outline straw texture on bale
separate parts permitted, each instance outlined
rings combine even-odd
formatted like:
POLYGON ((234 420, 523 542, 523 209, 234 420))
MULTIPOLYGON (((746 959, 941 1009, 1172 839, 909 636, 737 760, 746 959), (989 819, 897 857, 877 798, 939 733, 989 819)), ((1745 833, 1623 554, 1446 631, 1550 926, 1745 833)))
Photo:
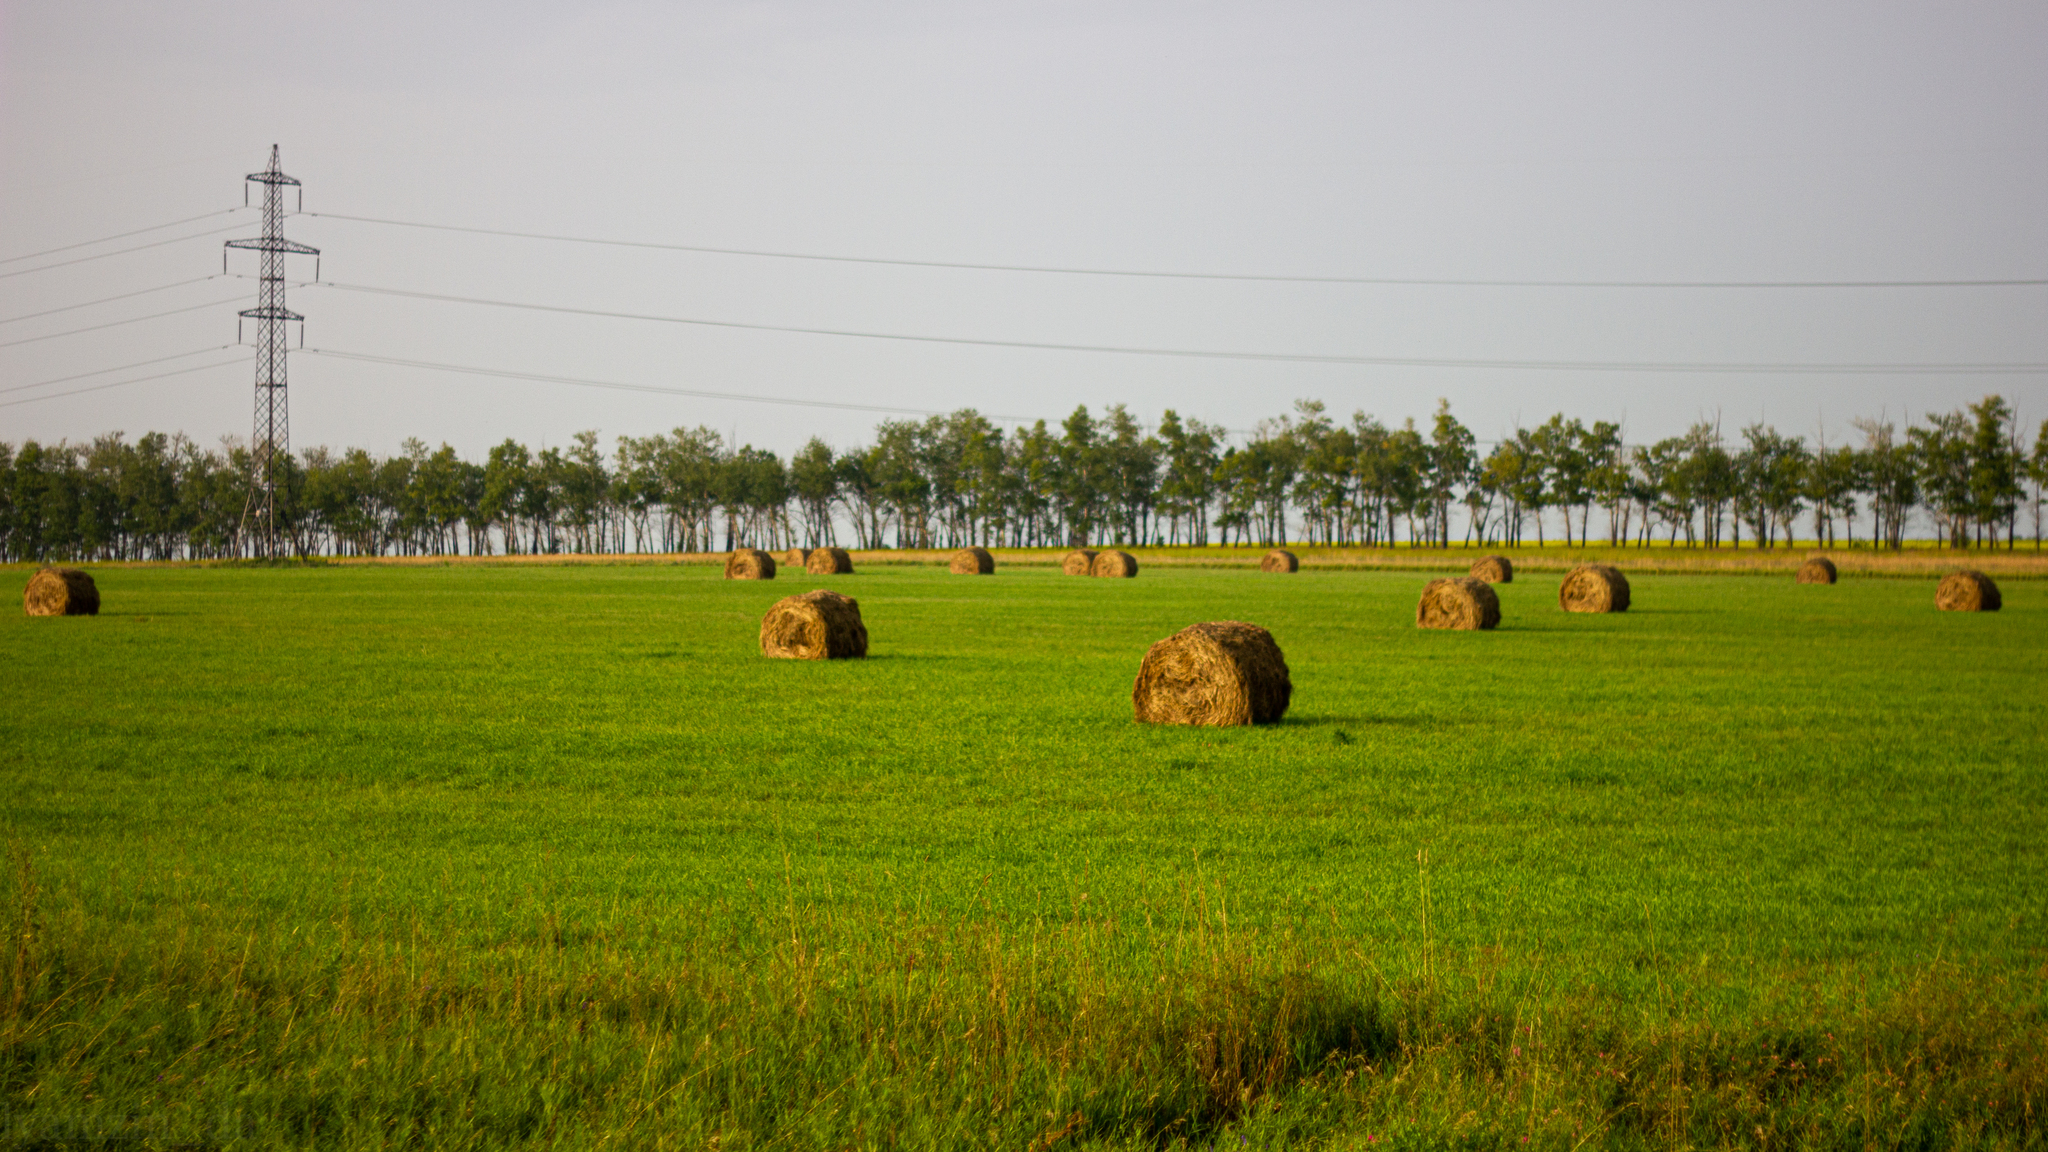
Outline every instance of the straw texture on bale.
POLYGON ((996 566, 994 557, 987 549, 980 547, 971 547, 957 550, 952 556, 949 563, 949 572, 953 574, 963 574, 978 575, 993 574, 996 566))
POLYGON ((1418 629, 1491 630, 1500 622, 1499 600, 1491 585, 1483 580, 1469 577, 1435 579, 1426 585, 1418 606, 1416 621, 1418 629))
POLYGON ((1135 577, 1138 573, 1138 563, 1135 557, 1126 552, 1112 550, 1096 553, 1091 568, 1091 575, 1098 577, 1121 578, 1135 577))
POLYGON ((1937 608, 1944 611, 1999 611, 2002 605, 1999 589, 1989 576, 1973 570, 1962 570, 1946 575, 1939 584, 1936 599, 1937 608))
POLYGON ((1488 583, 1509 583, 1513 581, 1513 569, 1510 560, 1503 556, 1494 555, 1482 558, 1474 563, 1469 570, 1469 576, 1488 583))
POLYGON ((1227 621, 1195 624, 1149 647, 1132 690, 1135 719, 1143 723, 1231 726, 1277 722, 1284 714, 1291 696, 1291 682, 1283 654, 1267 630, 1247 622, 1227 621))
POLYGON ((771 580, 775 578, 776 562, 770 554, 758 549, 743 548, 734 550, 728 559, 725 567, 724 578, 730 580, 771 580))
POLYGON ((1068 575, 1090 575, 1097 553, 1091 550, 1077 550, 1069 553, 1062 559, 1062 573, 1068 575))
POLYGON ((1803 562, 1797 571, 1795 581, 1799 584, 1820 584, 1831 585, 1837 582, 1837 569, 1832 561, 1824 557, 1810 557, 1803 562))
POLYGON ((86 572, 74 569, 45 568, 38 571, 31 577, 25 591, 24 606, 28 616, 96 615, 101 604, 94 579, 86 572))
POLYGON ((811 549, 796 547, 791 547, 784 555, 782 562, 790 567, 800 569, 805 568, 811 549))
POLYGON ((1562 609, 1569 612, 1590 613, 1625 612, 1630 604, 1630 589, 1626 578, 1616 569, 1608 565, 1588 564, 1579 566, 1567 574, 1560 587, 1559 602, 1562 609))
POLYGON ((825 589, 789 596, 775 603, 764 617, 760 635, 761 650, 767 657, 793 659, 830 659, 863 658, 867 654, 868 636, 855 599, 825 589))
POLYGON ((849 553, 842 547, 820 547, 809 550, 805 563, 806 572, 815 575, 836 575, 853 573, 854 569, 849 553))
POLYGON ((1278 573, 1293 573, 1299 571, 1299 558, 1290 551, 1282 549, 1274 549, 1265 554, 1260 565, 1261 572, 1278 573))

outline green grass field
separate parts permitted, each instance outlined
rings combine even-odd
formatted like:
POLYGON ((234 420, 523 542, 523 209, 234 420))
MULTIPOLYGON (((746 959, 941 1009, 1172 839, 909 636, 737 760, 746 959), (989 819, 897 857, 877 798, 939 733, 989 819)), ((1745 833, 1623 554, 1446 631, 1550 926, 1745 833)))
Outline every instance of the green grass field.
POLYGON ((2048 584, 2008 582, 1999 614, 1937 613, 1932 582, 1641 575, 1626 615, 1564 615, 1551 573, 1504 586, 1497 633, 1416 631, 1417 573, 1159 568, 1130 581, 1082 580, 1031 567, 971 579, 924 567, 730 584, 705 567, 105 568, 99 618, 0 618, 0 834, 10 845, 0 969, 0 1137, 20 1145, 838 1147, 2041 1147, 2048 1123, 2048 584), (1160 729, 1133 725, 1128 690, 1146 645, 1194 621, 1262 623, 1287 653, 1295 694, 1284 722, 1260 729, 1160 729), (757 623, 773 599, 822 585, 858 597, 873 641, 868 661, 765 661, 757 623))

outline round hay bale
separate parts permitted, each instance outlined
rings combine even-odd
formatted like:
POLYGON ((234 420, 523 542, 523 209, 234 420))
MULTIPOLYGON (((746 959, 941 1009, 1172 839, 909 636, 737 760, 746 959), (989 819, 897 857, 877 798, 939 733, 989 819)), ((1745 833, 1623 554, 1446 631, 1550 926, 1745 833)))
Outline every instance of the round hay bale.
POLYGON ((1097 552, 1090 550, 1076 550, 1067 554, 1062 561, 1062 573, 1068 575, 1090 575, 1097 552))
POLYGON ((1418 629, 1491 630, 1500 622, 1499 600, 1492 587, 1485 580, 1469 577, 1435 579, 1426 585, 1418 606, 1416 621, 1418 629))
POLYGON ((736 550, 729 556, 725 566, 724 578, 728 580, 771 580, 775 578, 776 562, 770 554, 758 549, 742 548, 736 550))
POLYGON ((1942 611, 1966 611, 1975 612, 2000 610, 2002 603, 1999 589, 1989 576, 1973 570, 1961 570, 1949 574, 1942 579, 1937 590, 1936 605, 1942 611))
POLYGON ((791 547, 784 555, 782 562, 790 567, 800 569, 805 568, 810 553, 812 549, 796 547, 791 547))
POLYGON ((806 558, 805 566, 807 573, 815 575, 831 575, 852 574, 854 570, 850 555, 843 547, 820 547, 809 550, 806 558))
POLYGON ((771 658, 828 660, 866 657, 869 638, 855 599, 825 589, 787 597, 775 603, 764 617, 759 638, 763 654, 771 658))
POLYGON ((1824 557, 1816 557, 1807 558, 1797 570, 1795 582, 1799 584, 1818 584, 1831 585, 1836 583, 1838 574, 1836 567, 1832 561, 1824 557))
POLYGON ((43 568, 34 573, 27 585, 24 598, 25 612, 30 616, 97 615, 101 602, 94 580, 88 573, 77 569, 43 568))
POLYGON ((1124 551, 1109 550, 1097 553, 1091 565, 1090 574, 1095 577, 1126 578, 1135 577, 1138 573, 1138 563, 1135 557, 1124 551))
POLYGON ((1507 557, 1495 555, 1481 558, 1472 565, 1469 571, 1469 576, 1488 583, 1509 583, 1513 581, 1513 570, 1511 562, 1507 557))
POLYGON ((1145 723, 1229 726, 1277 722, 1285 712, 1291 696, 1291 681, 1283 655, 1268 630, 1246 622, 1227 621, 1194 624, 1149 647, 1131 692, 1136 721, 1145 723))
POLYGON ((1627 580, 1618 570, 1608 565, 1585 564, 1571 570, 1561 584, 1559 596, 1560 607, 1567 612, 1590 613, 1625 612, 1630 604, 1630 588, 1627 580))
POLYGON ((1268 552, 1261 560, 1260 571, 1271 573, 1296 573, 1300 567, 1297 555, 1285 549, 1275 549, 1268 552))
POLYGON ((949 563, 949 572, 953 574, 984 575, 994 573, 996 565, 994 557, 987 549, 976 546, 958 550, 952 556, 949 563))

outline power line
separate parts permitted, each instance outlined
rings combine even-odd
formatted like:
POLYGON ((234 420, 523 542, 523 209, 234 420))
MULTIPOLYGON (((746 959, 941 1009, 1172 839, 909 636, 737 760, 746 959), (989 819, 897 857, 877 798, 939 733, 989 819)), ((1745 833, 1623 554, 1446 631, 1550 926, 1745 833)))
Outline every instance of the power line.
POLYGON ((240 229, 241 225, 231 224, 226 227, 112 251, 0 274, 0 279, 10 278, 159 247, 188 240, 202 238, 240 229))
POLYGON ((889 333, 856 330, 774 325, 598 310, 420 292, 320 281, 318 286, 379 295, 563 314, 743 330, 937 344, 1185 358, 1371 366, 1563 371, 1912 375, 1917 374, 2016 375, 2048 373, 2048 364, 1881 364, 1636 362, 1452 359, 1251 352, 1058 343, 889 333))
POLYGON ((962 270, 1144 278, 1322 284, 1528 288, 1681 289, 1883 289, 2048 286, 2048 278, 1852 281, 1599 281, 1352 277, 1214 273, 995 264, 866 257, 659 243, 513 231, 314 212, 303 215, 354 222, 481 235, 604 246, 809 261, 962 270))
POLYGON ((16 262, 113 241, 198 221, 243 210, 240 206, 216 211, 135 230, 40 251, 0 259, 0 264, 16 262))
POLYGON ((227 344, 219 346, 201 349, 120 366, 52 379, 30 384, 16 385, 0 389, 0 394, 4 394, 48 386, 85 378, 144 367, 238 346, 235 344, 227 344))
POLYGON ((20 316, 0 319, 0 325, 23 321, 163 291, 220 278, 222 274, 212 274, 157 287, 140 290, 20 316))
POLYGON ((234 302, 241 297, 218 300, 143 316, 2 343, 0 348, 4 348, 127 325, 163 317, 210 308, 220 307, 234 302))
POLYGON ((194 373, 210 369, 236 365, 244 363, 243 357, 200 366, 176 370, 59 393, 4 402, 0 402, 0 407, 7 407, 88 393, 138 383, 194 373))
MULTIPOLYGON (((303 348, 302 353, 338 359, 545 383, 553 383, 624 391, 804 407, 851 410, 906 415, 940 416, 949 414, 942 411, 847 402, 822 401, 615 382, 387 357, 323 349, 303 348)), ((985 414, 992 419, 1026 422, 1034 418, 985 414)))

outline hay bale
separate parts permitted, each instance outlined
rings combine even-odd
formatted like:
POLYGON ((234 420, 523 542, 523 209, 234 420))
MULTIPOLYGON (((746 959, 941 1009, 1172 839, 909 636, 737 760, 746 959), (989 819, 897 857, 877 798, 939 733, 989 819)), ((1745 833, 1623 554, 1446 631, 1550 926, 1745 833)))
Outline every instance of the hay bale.
POLYGON ((1090 574, 1096 577, 1123 578, 1132 578, 1138 574, 1138 563, 1135 557, 1126 552, 1111 550, 1097 553, 1091 565, 1090 574))
POLYGON ((854 570, 850 555, 844 548, 834 547, 820 547, 809 550, 806 558, 805 566, 807 573, 815 575, 833 575, 852 574, 854 570))
POLYGON ((796 547, 792 547, 785 553, 782 563, 794 568, 800 569, 805 568, 810 553, 812 549, 796 547))
POLYGON ((987 549, 976 546, 958 550, 952 556, 949 563, 949 572, 953 574, 986 575, 995 573, 995 559, 987 549))
POLYGON ((1289 550, 1275 549, 1268 552, 1261 560, 1259 571, 1273 573, 1296 573, 1300 567, 1298 557, 1289 550))
POLYGON ((1503 556, 1494 555, 1481 558, 1472 565, 1469 571, 1470 577, 1489 583, 1511 583, 1513 579, 1513 569, 1510 560, 1503 556))
POLYGON ((1469 577, 1435 579, 1426 585, 1418 606, 1416 622, 1419 629, 1491 630, 1500 622, 1499 600, 1492 587, 1485 580, 1469 577))
POLYGON ((1797 571, 1794 581, 1799 584, 1818 584, 1831 585, 1837 582, 1837 569, 1832 561, 1824 557, 1815 557, 1806 558, 1797 571))
POLYGON ((1999 611, 2002 605, 1999 589, 1989 576, 1973 570, 1961 570, 1949 574, 1942 579, 1937 590, 1936 605, 1942 611, 1999 611))
POLYGON ((1592 613, 1625 612, 1630 604, 1630 589, 1626 578, 1616 569, 1607 565, 1585 564, 1571 570, 1561 584, 1559 596, 1560 607, 1567 612, 1592 613))
POLYGON ((77 569, 44 568, 37 571, 28 582, 24 598, 25 612, 30 616, 98 615, 100 601, 94 580, 88 573, 77 569))
POLYGON ((1291 696, 1291 683, 1284 657, 1267 629, 1237 621, 1197 623, 1149 647, 1131 693, 1137 722, 1213 726, 1229 726, 1277 722, 1284 714, 1291 696))
POLYGON ((770 554, 759 549, 741 548, 733 551, 725 565, 724 578, 728 580, 771 580, 775 578, 776 562, 770 554))
POLYGON ((868 636, 855 599, 825 589, 788 597, 776 602, 764 617, 759 638, 763 655, 773 658, 798 659, 830 659, 863 658, 867 654, 868 636))
POLYGON ((1090 575, 1097 552, 1090 550, 1076 550, 1067 554, 1062 560, 1062 573, 1068 575, 1090 575))

